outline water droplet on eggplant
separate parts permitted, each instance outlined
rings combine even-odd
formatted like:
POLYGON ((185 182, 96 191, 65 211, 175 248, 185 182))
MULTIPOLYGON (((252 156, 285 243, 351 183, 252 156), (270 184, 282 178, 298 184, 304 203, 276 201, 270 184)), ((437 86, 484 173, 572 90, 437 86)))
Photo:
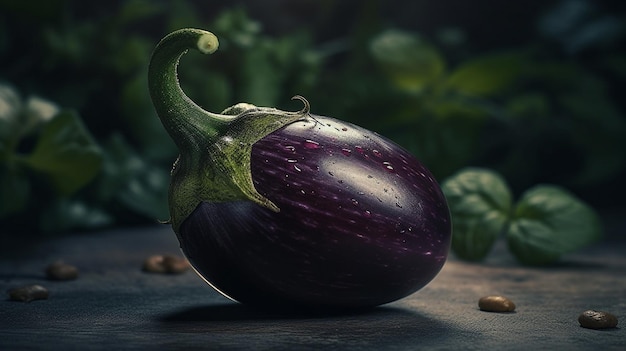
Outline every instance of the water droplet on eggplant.
POLYGON ((396 171, 394 169, 390 162, 383 162, 383 165, 387 171, 392 172, 392 173, 396 171))
POLYGON ((320 144, 318 142, 308 139, 304 141, 304 147, 308 149, 318 149, 320 148, 320 144))

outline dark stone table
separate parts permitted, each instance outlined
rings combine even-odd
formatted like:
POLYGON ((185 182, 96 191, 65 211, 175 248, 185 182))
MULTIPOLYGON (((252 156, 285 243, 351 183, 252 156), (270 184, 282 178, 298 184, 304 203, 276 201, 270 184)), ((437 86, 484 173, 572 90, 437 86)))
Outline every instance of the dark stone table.
POLYGON ((530 268, 517 265, 501 242, 486 262, 469 264, 451 257, 439 275, 425 288, 402 300, 361 313, 329 315, 291 315, 252 311, 219 295, 191 271, 178 275, 149 274, 141 271, 143 260, 152 254, 167 253, 180 255, 175 237, 168 226, 98 232, 52 239, 30 246, 20 245, 11 251, 5 244, 0 262, 0 289, 4 292, 10 288, 26 284, 41 284, 50 290, 50 298, 27 303, 10 301, 7 293, 0 303, 0 350, 118 350, 141 349, 157 350, 244 349, 267 350, 502 350, 625 350, 626 340, 626 234, 622 219, 610 228, 612 234, 603 242, 580 252, 566 256, 559 264, 546 268, 530 268), (580 327, 576 317, 587 308, 610 311, 621 319, 617 329, 591 330, 580 327), (517 306, 515 313, 491 313, 480 311, 477 306, 478 298, 490 294, 502 294, 513 300, 517 306), (45 280, 44 268, 59 258, 80 268, 79 279, 63 282, 45 280))

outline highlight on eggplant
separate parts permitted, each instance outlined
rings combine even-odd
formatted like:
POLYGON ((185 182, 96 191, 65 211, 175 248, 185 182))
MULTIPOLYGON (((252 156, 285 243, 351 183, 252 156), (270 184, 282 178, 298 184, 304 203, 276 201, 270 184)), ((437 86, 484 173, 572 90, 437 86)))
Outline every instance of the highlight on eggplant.
POLYGON ((220 114, 205 111, 184 94, 178 82, 177 67, 180 57, 190 49, 212 54, 218 47, 217 37, 209 32, 197 29, 182 29, 169 34, 156 46, 149 68, 149 87, 155 108, 164 126, 179 148, 180 154, 173 167, 169 198, 171 222, 183 252, 199 275, 210 285, 230 299, 255 307, 356 308, 377 306, 406 297, 428 284, 438 273, 447 259, 451 238, 451 224, 448 205, 439 185, 427 168, 402 147, 376 133, 338 119, 312 114, 309 102, 298 96, 305 106, 301 111, 290 112, 242 103, 234 105, 220 114))

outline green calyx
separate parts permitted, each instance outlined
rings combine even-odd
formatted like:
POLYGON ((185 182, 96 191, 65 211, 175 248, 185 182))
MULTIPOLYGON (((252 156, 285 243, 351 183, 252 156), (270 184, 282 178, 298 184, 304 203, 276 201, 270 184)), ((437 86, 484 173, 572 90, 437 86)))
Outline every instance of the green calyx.
POLYGON ((304 108, 296 113, 242 103, 233 106, 218 114, 206 111, 193 102, 183 91, 178 81, 177 66, 181 56, 191 48, 206 54, 210 54, 216 51, 219 46, 217 36, 207 31, 196 29, 182 29, 171 33, 159 42, 151 58, 148 75, 151 98, 161 122, 178 147, 180 154, 172 169, 169 193, 170 218, 174 231, 178 234, 181 223, 190 215, 200 202, 221 202, 237 200, 249 200, 275 211, 279 211, 278 207, 269 200, 257 192, 253 184, 250 164, 253 144, 269 134, 294 121, 305 119, 309 116, 309 104, 302 96, 293 97, 304 102, 304 108))

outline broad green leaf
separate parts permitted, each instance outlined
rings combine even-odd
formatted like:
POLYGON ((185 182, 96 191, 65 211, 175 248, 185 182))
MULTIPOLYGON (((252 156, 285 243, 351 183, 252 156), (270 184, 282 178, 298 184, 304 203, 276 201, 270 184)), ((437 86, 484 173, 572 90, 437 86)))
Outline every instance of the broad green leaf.
POLYGON ((450 209, 453 226, 452 249, 459 258, 475 261, 481 260, 487 256, 498 236, 504 229, 509 217, 512 204, 512 195, 504 179, 496 173, 490 170, 475 168, 467 168, 454 175, 443 182, 442 187, 450 209))
POLYGON ((481 57, 465 62, 453 71, 447 79, 444 85, 447 89, 466 95, 480 97, 492 97, 508 91, 516 84, 522 72, 527 59, 522 54, 514 53, 499 53, 481 57))
POLYGON ((445 63, 441 54, 433 47, 418 36, 417 35, 395 30, 390 30, 380 34, 373 39, 370 45, 370 51, 373 57, 393 82, 400 88, 410 92, 420 92, 437 82, 442 76, 445 70, 445 63))
POLYGON ((101 168, 102 158, 101 152, 97 144, 85 128, 77 115, 71 112, 65 111, 57 115, 45 125, 33 151, 26 159, 27 165, 47 176, 58 193, 65 195, 73 193, 84 186, 94 178, 101 168))
POLYGON ((540 185, 530 189, 524 193, 515 208, 514 215, 509 227, 507 237, 509 248, 521 263, 532 265, 542 265, 549 264, 555 261, 562 255, 577 250, 598 240, 602 234, 601 224, 599 218, 593 209, 569 192, 557 186, 540 185))

